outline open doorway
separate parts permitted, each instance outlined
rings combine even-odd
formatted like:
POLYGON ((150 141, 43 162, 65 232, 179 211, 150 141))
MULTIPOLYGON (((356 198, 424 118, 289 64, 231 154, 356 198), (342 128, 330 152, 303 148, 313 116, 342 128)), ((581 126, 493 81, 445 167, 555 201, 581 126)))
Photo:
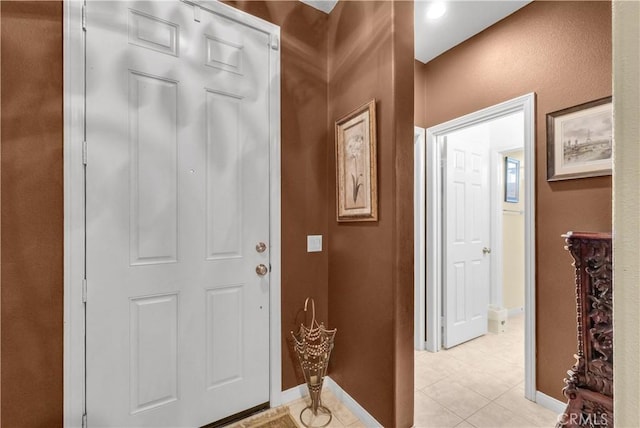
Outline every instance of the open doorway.
MULTIPOLYGON (((529 400, 535 401, 536 391, 535 385, 534 276, 534 178, 534 94, 529 94, 428 129, 423 148, 419 148, 420 136, 416 138, 416 269, 425 266, 425 273, 416 272, 416 349, 437 352, 442 348, 451 348, 488 332, 490 324, 496 333, 508 323, 508 316, 524 312, 520 319, 514 319, 512 330, 521 324, 523 337, 519 341, 523 368, 519 381, 524 380, 523 393, 529 400), (522 305, 505 307, 505 296, 512 298, 513 290, 504 290, 504 260, 503 230, 504 216, 517 214, 522 221, 523 228, 521 269, 522 305), (518 175, 517 202, 504 203, 506 185, 514 192, 513 183, 507 182, 505 157, 521 150, 518 175), (459 242, 466 244, 467 249, 455 254, 459 242), (454 177, 456 169, 467 173, 464 177, 454 177), (421 221, 426 223, 425 233, 420 233, 421 221), (459 231, 471 231, 467 240, 459 231), (471 145, 464 145, 465 140, 475 142, 471 145), (426 256, 419 259, 422 250, 426 256)), ((510 278, 508 286, 518 287, 510 278)))

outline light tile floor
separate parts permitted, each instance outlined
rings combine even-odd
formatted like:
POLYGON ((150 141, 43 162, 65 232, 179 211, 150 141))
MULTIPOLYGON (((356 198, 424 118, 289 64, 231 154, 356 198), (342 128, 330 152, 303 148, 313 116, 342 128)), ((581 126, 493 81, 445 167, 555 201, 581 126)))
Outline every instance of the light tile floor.
POLYGON ((508 319, 506 332, 501 334, 489 334, 447 350, 436 353, 422 352, 415 352, 415 404, 414 423, 416 428, 438 428, 461 427, 494 428, 502 427, 511 428, 546 427, 550 428, 555 426, 557 415, 553 412, 524 398, 524 317, 519 315, 508 319))
MULTIPOLYGON (((323 389, 322 394, 322 404, 330 410, 333 416, 328 428, 343 428, 347 427, 352 428, 365 428, 365 427, 358 418, 337 399, 334 394, 326 389, 323 389)), ((309 398, 303 398, 287 404, 289 411, 293 418, 299 426, 304 427, 300 420, 300 413, 308 404, 309 398)))
MULTIPOLYGON (((501 334, 489 334, 447 350, 436 353, 415 352, 414 427, 419 428, 523 428, 554 427, 558 416, 551 411, 524 398, 524 316, 509 317, 506 332, 501 334)), ((329 391, 325 389, 322 396, 323 404, 332 411, 333 418, 328 428, 368 428, 329 391)), ((289 411, 298 425, 302 427, 299 416, 309 400, 305 398, 288 403, 289 411)))
MULTIPOLYGON (((332 419, 327 428, 366 428, 353 413, 349 410, 336 398, 334 394, 325 388, 322 393, 322 404, 332 411, 332 419)), ((304 427, 300 420, 301 411, 309 404, 309 398, 302 398, 291 402, 287 403, 288 410, 293 419, 299 427, 304 427)), ((241 421, 226 426, 226 428, 242 428, 255 426, 257 422, 264 422, 264 419, 260 419, 262 416, 271 414, 275 410, 271 409, 257 415, 253 415, 241 421)), ((275 409, 279 409, 286 406, 281 406, 275 409)))

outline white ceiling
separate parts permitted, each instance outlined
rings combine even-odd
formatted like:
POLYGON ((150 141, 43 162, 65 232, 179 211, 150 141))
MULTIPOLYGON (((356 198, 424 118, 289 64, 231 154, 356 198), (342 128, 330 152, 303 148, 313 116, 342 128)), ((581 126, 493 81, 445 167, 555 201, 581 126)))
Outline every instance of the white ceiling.
POLYGON ((306 4, 324 12, 328 14, 332 11, 336 4, 337 4, 338 0, 299 0, 306 4))
POLYGON ((508 0, 496 1, 479 0, 451 1, 446 1, 447 10, 444 16, 437 20, 430 20, 426 18, 427 8, 434 1, 426 1, 416 0, 414 12, 415 50, 415 58, 424 63, 429 61, 480 32, 531 2, 531 0, 525 1, 508 0))
MULTIPOLYGON (((426 12, 428 7, 433 1, 416 0, 414 13, 415 49, 415 58, 424 63, 429 61, 480 32, 531 2, 531 0, 446 0, 447 10, 444 16, 437 20, 426 20, 426 12)), ((338 0, 299 0, 326 13, 331 13, 338 0)))

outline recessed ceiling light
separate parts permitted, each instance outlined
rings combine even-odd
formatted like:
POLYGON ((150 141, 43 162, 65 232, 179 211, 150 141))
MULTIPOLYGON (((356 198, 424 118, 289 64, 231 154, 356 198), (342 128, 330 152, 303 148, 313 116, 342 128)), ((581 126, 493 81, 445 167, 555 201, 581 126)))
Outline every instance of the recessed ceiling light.
POLYGON ((440 18, 444 15, 446 11, 446 7, 445 2, 441 1, 437 1, 430 4, 427 10, 427 18, 431 20, 435 20, 440 18))

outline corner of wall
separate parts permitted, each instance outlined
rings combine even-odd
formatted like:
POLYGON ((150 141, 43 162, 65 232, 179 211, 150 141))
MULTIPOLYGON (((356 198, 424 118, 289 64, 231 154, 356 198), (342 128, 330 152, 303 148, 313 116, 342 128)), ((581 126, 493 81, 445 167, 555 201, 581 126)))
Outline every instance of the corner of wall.
POLYGON ((329 316, 332 326, 339 328, 334 350, 331 377, 379 421, 386 426, 409 427, 413 420, 413 288, 407 284, 413 284, 413 170, 413 130, 414 126, 413 4, 408 2, 339 2, 329 17, 329 40, 328 164, 329 202, 327 207, 329 228, 329 316), (334 121, 371 99, 376 99, 377 118, 378 222, 336 223, 335 215, 334 121), (363 349, 387 349, 391 352, 363 353, 363 349), (375 335, 362 333, 375 330, 375 335))
POLYGON ((426 108, 426 64, 423 63, 416 59, 414 61, 414 125, 420 127, 425 128, 427 127, 426 108))
POLYGON ((640 3, 615 0, 613 4, 613 59, 614 81, 613 87, 614 113, 614 259, 614 329, 615 333, 614 352, 615 381, 614 386, 614 410, 616 427, 638 426, 638 403, 640 399, 640 332, 637 327, 640 323, 638 308, 640 304, 640 291, 637 286, 640 281, 640 267, 638 263, 640 224, 638 216, 640 209, 640 196, 638 192, 640 181, 637 170, 640 159, 640 126, 637 119, 640 115, 640 63, 638 53, 640 49, 640 3))

